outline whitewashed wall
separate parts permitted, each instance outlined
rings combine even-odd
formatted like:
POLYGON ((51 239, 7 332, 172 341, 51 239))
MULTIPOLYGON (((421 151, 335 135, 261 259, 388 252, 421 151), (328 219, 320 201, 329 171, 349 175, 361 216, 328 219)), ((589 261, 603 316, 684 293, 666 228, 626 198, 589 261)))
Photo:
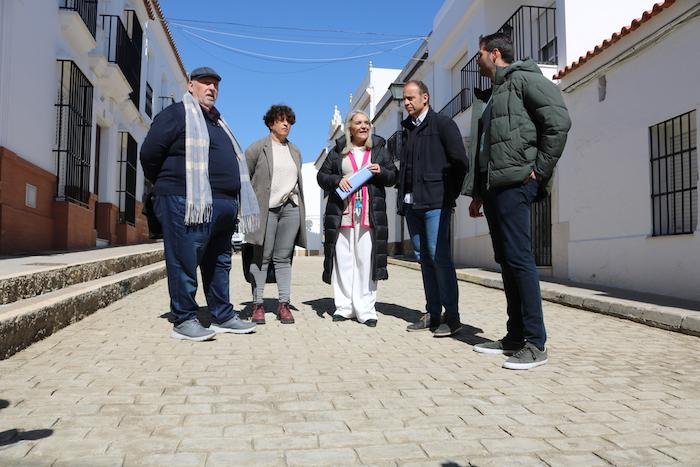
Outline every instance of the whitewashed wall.
MULTIPOLYGON (((700 21, 696 18, 661 41, 606 71, 607 95, 603 102, 598 100, 598 79, 593 79, 583 86, 564 94, 573 122, 566 149, 559 167, 559 196, 560 220, 568 225, 568 269, 571 280, 606 285, 699 300, 698 277, 700 270, 700 238, 697 233, 690 235, 652 237, 652 218, 650 178, 649 127, 692 110, 700 111, 700 89, 697 84, 700 65, 696 60, 685 60, 688 45, 700 43, 700 21)), ((686 1, 674 6, 629 37, 564 78, 561 85, 564 89, 588 75, 597 76, 597 69, 629 46, 638 44, 647 33, 655 30, 693 2, 686 1)))

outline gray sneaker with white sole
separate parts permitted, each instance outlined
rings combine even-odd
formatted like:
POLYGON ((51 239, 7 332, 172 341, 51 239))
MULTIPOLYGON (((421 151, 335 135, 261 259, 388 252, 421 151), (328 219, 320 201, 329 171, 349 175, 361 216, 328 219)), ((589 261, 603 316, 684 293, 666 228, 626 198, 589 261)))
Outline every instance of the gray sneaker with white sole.
POLYGON ((213 330, 203 327, 197 318, 192 318, 174 326, 171 335, 172 338, 183 340, 197 341, 198 342, 213 339, 216 333, 213 330))
POLYGON ((236 312, 233 317, 222 323, 211 323, 209 329, 210 329, 217 333, 223 333, 246 334, 256 332, 256 324, 251 322, 240 319, 240 318, 236 312))
POLYGON ((547 349, 539 350, 536 346, 529 342, 526 342, 522 349, 519 350, 515 353, 502 364, 503 368, 517 370, 525 370, 546 364, 548 360, 548 356, 547 349))

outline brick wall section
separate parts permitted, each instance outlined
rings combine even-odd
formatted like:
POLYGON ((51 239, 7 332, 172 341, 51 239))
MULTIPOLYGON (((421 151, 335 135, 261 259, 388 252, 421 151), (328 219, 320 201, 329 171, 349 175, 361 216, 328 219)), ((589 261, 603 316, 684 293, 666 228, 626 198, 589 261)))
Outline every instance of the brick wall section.
POLYGON ((96 196, 91 194, 87 206, 85 206, 66 201, 56 201, 54 205, 54 247, 57 249, 81 249, 94 247, 96 243, 96 231, 94 228, 94 208, 96 200, 96 196))
POLYGON ((53 206, 56 193, 57 180, 56 176, 26 161, 13 152, 4 147, 0 147, 0 254, 10 254, 42 250, 49 250, 53 248, 54 232, 53 206), (31 208, 25 205, 26 183, 33 185, 37 188, 37 199, 36 208, 31 208))

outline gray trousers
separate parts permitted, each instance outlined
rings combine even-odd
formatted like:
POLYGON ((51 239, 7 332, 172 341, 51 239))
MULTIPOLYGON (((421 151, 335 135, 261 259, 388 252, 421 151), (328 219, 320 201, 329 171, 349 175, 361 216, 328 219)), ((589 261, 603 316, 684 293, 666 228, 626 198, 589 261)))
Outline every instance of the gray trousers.
POLYGON ((263 294, 267 276, 268 265, 272 259, 274 265, 280 303, 289 303, 291 288, 291 258, 293 254, 295 242, 300 225, 300 217, 299 208, 290 202, 288 202, 281 207, 269 209, 262 255, 262 261, 259 265, 255 260, 251 264, 250 271, 255 279, 254 300, 256 304, 263 304, 263 294))

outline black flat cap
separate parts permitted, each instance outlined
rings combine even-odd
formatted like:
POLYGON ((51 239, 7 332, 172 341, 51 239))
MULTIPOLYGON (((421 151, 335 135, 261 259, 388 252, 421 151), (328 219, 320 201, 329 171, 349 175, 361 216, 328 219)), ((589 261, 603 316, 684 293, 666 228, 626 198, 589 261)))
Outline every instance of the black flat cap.
POLYGON ((199 67, 193 70, 190 75, 190 79, 193 80, 206 77, 214 77, 217 81, 221 81, 221 77, 213 68, 204 66, 206 67, 199 67))

